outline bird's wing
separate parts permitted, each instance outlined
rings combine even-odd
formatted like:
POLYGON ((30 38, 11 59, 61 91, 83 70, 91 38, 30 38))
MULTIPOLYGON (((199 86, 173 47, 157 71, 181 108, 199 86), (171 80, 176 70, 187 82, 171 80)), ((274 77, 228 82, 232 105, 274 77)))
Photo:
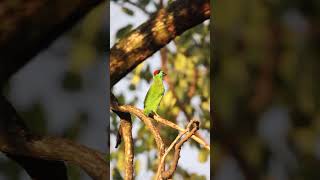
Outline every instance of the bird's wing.
POLYGON ((146 103, 150 93, 150 87, 145 97, 144 102, 144 108, 146 105, 146 103))
POLYGON ((152 84, 149 89, 144 100, 144 107, 145 107, 152 102, 153 102, 154 98, 152 97, 153 93, 155 96, 156 90, 156 89, 154 85, 155 84, 152 84))
POLYGON ((144 107, 149 106, 154 104, 158 105, 160 102, 164 93, 164 88, 158 87, 154 84, 152 84, 149 89, 144 100, 144 107))

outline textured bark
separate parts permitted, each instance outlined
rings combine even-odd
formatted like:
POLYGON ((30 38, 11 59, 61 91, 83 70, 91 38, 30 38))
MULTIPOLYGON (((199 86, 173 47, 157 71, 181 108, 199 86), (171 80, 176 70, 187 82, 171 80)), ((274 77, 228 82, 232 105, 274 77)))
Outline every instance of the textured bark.
POLYGON ((61 172, 66 172, 62 162, 58 163, 58 161, 65 161, 77 165, 82 168, 94 179, 107 179, 108 175, 107 168, 107 163, 102 153, 90 149, 84 146, 75 143, 69 140, 59 138, 47 137, 43 137, 35 135, 30 132, 16 113, 12 106, 2 97, 0 100, 0 112, 1 116, 0 123, 0 150, 19 163, 24 167, 28 167, 26 170, 33 179, 53 179, 53 177, 66 177, 66 174, 62 174, 61 172), (60 171, 58 176, 52 175, 54 170, 60 171), (40 164, 47 165, 39 169, 38 169, 40 164), (43 178, 35 178, 40 176, 43 178), (43 170, 45 171, 38 171, 43 170))
POLYGON ((73 0, 69 1, 59 0, 53 1, 47 0, 15 1, 14 5, 11 0, 5 0, 0 2, 0 56, 1 60, 0 71, 0 84, 3 85, 12 74, 22 67, 32 58, 42 50, 46 48, 60 35, 71 27, 90 10, 96 5, 104 1, 100 0, 73 0))
MULTIPOLYGON (((119 104, 117 103, 112 103, 111 105, 111 109, 115 112, 120 113, 124 113, 130 116, 129 112, 137 116, 146 126, 149 131, 150 129, 150 131, 154 138, 156 142, 158 153, 158 157, 159 163, 165 151, 165 148, 164 143, 159 131, 154 125, 152 122, 152 119, 147 116, 145 116, 142 110, 135 108, 132 106, 125 105, 119 106, 119 104), (126 107, 132 111, 127 111, 120 107, 126 107)), ((130 136, 132 136, 131 133, 131 128, 130 131, 130 136)), ((112 98, 116 98, 113 96, 112 94, 112 98)), ((124 139, 128 137, 126 137, 123 136, 124 139)), ((120 118, 122 118, 121 115, 120 118)))
POLYGON ((119 41, 111 48, 110 57, 110 71, 111 87, 147 58, 167 44, 177 36, 189 29, 197 25, 210 18, 210 0, 178 0, 171 3, 166 9, 161 9, 156 13, 147 21, 134 30, 127 36, 119 41))
MULTIPOLYGON (((5 0, 0 2, 0 85, 2 88, 9 78, 42 50, 48 47, 54 40, 71 27, 88 12, 103 0, 76 0, 66 1, 58 0, 54 1, 44 0, 18 1, 5 0)), ((88 172, 93 177, 99 179, 107 179, 107 164, 103 159, 101 154, 67 140, 55 138, 39 137, 32 134, 25 126, 22 120, 18 118, 16 113, 11 105, 1 96, 1 102, 0 110, 1 114, 0 125, 0 151, 4 152, 7 156, 20 164, 33 179, 59 179, 63 180, 67 178, 66 168, 63 161, 68 161, 78 165, 88 172), (94 161, 97 165, 96 170, 92 169, 94 161)))
MULTIPOLYGON (((125 161, 125 180, 132 180, 133 178, 134 170, 133 166, 134 154, 133 140, 132 135, 132 122, 130 113, 122 112, 114 110, 115 113, 119 116, 120 120, 120 124, 119 131, 121 131, 121 136, 119 137, 117 138, 121 138, 122 137, 124 140, 124 151, 125 157, 124 155, 125 161)), ((112 93, 111 96, 111 100, 112 106, 118 106, 118 102, 114 95, 112 93)), ((119 145, 118 143, 117 146, 119 145)))

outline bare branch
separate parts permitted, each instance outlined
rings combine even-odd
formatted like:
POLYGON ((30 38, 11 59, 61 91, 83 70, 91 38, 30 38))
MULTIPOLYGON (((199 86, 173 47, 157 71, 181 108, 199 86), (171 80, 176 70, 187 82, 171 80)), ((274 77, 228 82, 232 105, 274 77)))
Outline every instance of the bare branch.
MULTIPOLYGON (((175 144, 175 151, 174 155, 173 160, 170 167, 167 171, 162 172, 161 176, 163 179, 167 179, 172 177, 176 169, 178 162, 178 161, 180 157, 180 153, 182 145, 189 139, 190 139, 195 132, 199 129, 199 124, 200 122, 195 120, 191 120, 189 124, 188 125, 186 133, 187 132, 188 132, 186 136, 179 142, 176 144, 176 142, 172 142, 175 144), (190 128, 191 125, 195 125, 194 126, 191 131, 190 128)), ((167 153, 169 153, 170 149, 169 148, 167 153)), ((163 159, 165 159, 164 157, 163 159)), ((172 145, 173 147, 173 144, 172 145)), ((164 163, 164 160, 163 161, 164 163)))
MULTIPOLYGON (((184 132, 185 130, 186 129, 182 128, 174 123, 159 116, 155 116, 152 118, 158 122, 168 126, 177 130, 181 132, 184 132)), ((208 150, 210 150, 210 145, 207 143, 195 133, 196 134, 192 136, 192 140, 193 139, 200 144, 204 146, 203 147, 207 149, 208 150)))
POLYGON ((125 106, 126 107, 128 105, 123 105, 119 106, 118 103, 113 103, 112 102, 111 107, 113 111, 117 111, 129 113, 135 114, 139 119, 144 122, 147 127, 151 132, 156 142, 157 147, 158 151, 158 159, 160 163, 161 158, 165 152, 164 143, 161 137, 158 129, 153 125, 152 120, 152 119, 144 115, 143 111, 132 106, 129 106, 129 108, 132 107, 131 112, 129 111, 124 111, 121 107, 125 106))
MULTIPOLYGON (((179 134, 171 144, 165 152, 165 153, 162 158, 158 167, 157 173, 156 176, 156 180, 160 178, 161 172, 162 167, 166 167, 164 166, 165 160, 166 157, 173 147, 184 134, 187 133, 187 129, 186 131, 179 133, 179 134)), ((188 123, 190 124, 193 122, 188 123)))
MULTIPOLYGON (((133 106, 129 105, 120 105, 122 106, 112 107, 113 108, 119 111, 132 113, 133 114, 140 118, 141 117, 145 118, 146 117, 149 119, 151 119, 144 115, 142 110, 139 109, 133 106)), ((159 116, 153 116, 154 120, 155 120, 158 122, 168 126, 172 128, 176 129, 181 132, 184 132, 185 130, 185 129, 180 127, 174 123, 159 116)), ((205 142, 201 139, 195 135, 194 134, 191 138, 193 139, 200 144, 203 145, 206 149, 210 150, 210 145, 205 142)))
POLYGON ((139 109, 134 107, 135 106, 125 105, 117 106, 116 104, 112 104, 111 107, 113 111, 118 111, 131 113, 135 115, 143 122, 144 122, 147 127, 151 132, 153 136, 155 139, 158 151, 158 157, 160 163, 161 158, 165 152, 164 143, 158 129, 153 125, 152 120, 152 119, 145 115, 142 110, 139 109))
MULTIPOLYGON (((125 161, 125 179, 128 180, 132 180, 133 178, 134 170, 133 166, 134 154, 133 140, 132 135, 132 124, 131 117, 130 113, 118 111, 114 110, 113 112, 114 112, 119 116, 120 120, 119 135, 121 134, 122 135, 116 138, 120 138, 121 140, 121 136, 124 140, 124 151, 125 157, 124 155, 125 161)), ((112 93, 111 95, 111 102, 113 106, 114 106, 118 104, 118 102, 116 98, 112 93)), ((119 145, 118 143, 117 141, 117 145, 119 145)))

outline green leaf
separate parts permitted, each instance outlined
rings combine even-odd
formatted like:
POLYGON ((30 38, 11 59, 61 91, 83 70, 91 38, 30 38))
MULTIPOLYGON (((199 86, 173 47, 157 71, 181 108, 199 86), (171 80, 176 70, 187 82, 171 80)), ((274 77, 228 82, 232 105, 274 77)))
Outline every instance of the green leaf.
POLYGON ((130 32, 133 27, 133 25, 129 24, 119 29, 116 34, 116 38, 119 39, 123 38, 124 36, 130 32))
POLYGON ((151 0, 139 0, 138 3, 142 6, 144 7, 148 5, 150 1, 151 0))
POLYGON ((134 15, 134 11, 131 10, 131 9, 124 7, 122 7, 122 11, 127 14, 127 15, 132 16, 134 15))

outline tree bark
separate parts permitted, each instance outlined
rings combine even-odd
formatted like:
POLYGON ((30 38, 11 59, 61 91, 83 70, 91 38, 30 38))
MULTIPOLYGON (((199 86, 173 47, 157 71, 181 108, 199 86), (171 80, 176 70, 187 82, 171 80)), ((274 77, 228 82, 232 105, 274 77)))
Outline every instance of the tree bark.
POLYGON ((134 30, 128 35, 115 44, 111 49, 110 56, 110 71, 111 87, 131 71, 139 64, 145 60, 172 40, 178 35, 210 18, 210 0, 178 0, 173 2, 165 9, 161 9, 157 12, 147 21, 134 30))
POLYGON ((27 171, 32 178, 35 179, 40 176, 44 179, 51 179, 56 176, 52 175, 55 170, 59 171, 57 177, 66 177, 66 173, 63 161, 78 165, 78 166, 86 171, 89 175, 95 179, 106 179, 108 176, 107 167, 107 163, 102 153, 95 151, 66 139, 50 137, 42 137, 31 133, 16 113, 13 107, 2 97, 0 100, 0 112, 1 116, 0 123, 0 150, 19 163, 24 167, 27 167, 27 171), (39 165, 45 165, 39 169, 39 165), (62 161, 59 164, 58 161, 62 161))
MULTIPOLYGON (((46 0, 20 1, 14 3, 10 0, 5 0, 0 2, 0 82, 0 86, 3 87, 10 77, 41 51, 48 47, 53 41, 63 33, 68 30, 94 7, 104 1, 100 0, 76 0, 66 1, 60 0, 52 1, 46 0)), ((103 159, 102 155, 90 149, 67 140, 57 138, 37 137, 28 130, 21 119, 19 119, 13 107, 6 101, 4 97, 1 97, 0 108, 1 115, 0 124, 0 151, 4 152, 7 156, 20 164, 33 179, 67 179, 66 168, 63 161, 66 161, 77 164, 86 170, 91 176, 106 179, 107 175, 107 163, 103 159), (91 171, 90 166, 95 162, 96 170, 91 171), (65 149, 69 153, 70 157, 64 154, 65 149), (88 165, 82 160, 89 160, 88 165), (85 153, 88 153, 88 158, 85 153), (102 170, 102 163, 104 166, 102 170)))
POLYGON ((46 48, 58 37, 63 33, 71 28, 76 22, 87 14, 90 10, 103 1, 101 0, 73 0, 69 1, 59 0, 54 1, 46 0, 21 1, 13 6, 11 0, 0 1, 0 55, 1 59, 0 72, 0 84, 2 85, 16 72, 41 51, 46 48))

